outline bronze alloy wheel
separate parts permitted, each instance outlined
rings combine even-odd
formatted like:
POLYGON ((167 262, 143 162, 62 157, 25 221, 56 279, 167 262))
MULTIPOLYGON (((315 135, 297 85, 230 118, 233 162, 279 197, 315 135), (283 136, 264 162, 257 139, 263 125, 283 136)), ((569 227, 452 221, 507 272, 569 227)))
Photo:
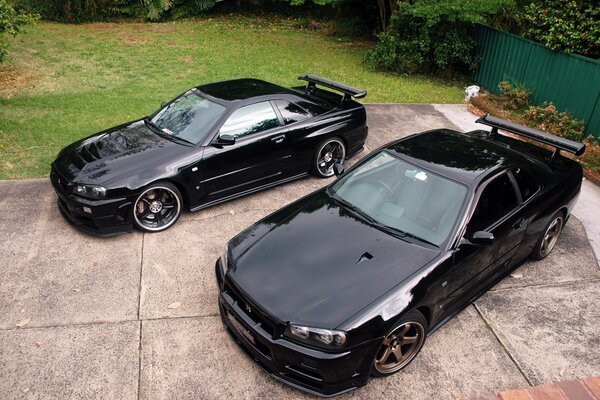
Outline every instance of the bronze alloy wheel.
POLYGON ((562 230, 563 224, 563 220, 562 216, 558 216, 550 223, 544 234, 541 244, 540 250, 540 254, 542 258, 547 256, 551 252, 555 245, 559 237, 562 230))
POLYGON ((134 219, 136 226, 143 230, 153 232, 163 231, 175 223, 179 216, 181 211, 181 198, 176 188, 169 184, 164 183, 151 186, 142 192, 136 201, 134 208, 134 219))
POLYGON ((322 143, 317 150, 314 169, 317 175, 321 177, 330 177, 334 175, 334 165, 337 163, 343 163, 345 159, 345 147, 342 141, 337 138, 332 138, 322 143))
POLYGON ((379 376, 392 374, 400 370, 408 364, 418 353, 423 345, 425 338, 425 328, 421 323, 414 321, 410 321, 401 324, 389 334, 384 339, 374 361, 374 367, 379 376))

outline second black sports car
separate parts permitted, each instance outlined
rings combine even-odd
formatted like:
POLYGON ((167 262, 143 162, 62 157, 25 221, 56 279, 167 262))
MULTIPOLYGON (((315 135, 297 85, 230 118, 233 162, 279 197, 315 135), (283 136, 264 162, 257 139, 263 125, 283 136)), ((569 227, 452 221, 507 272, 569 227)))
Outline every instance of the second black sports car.
POLYGON ((427 336, 529 257, 541 260, 552 251, 576 201, 582 182, 582 168, 578 163, 559 154, 561 149, 581 155, 586 146, 489 116, 478 120, 493 127, 492 132, 476 131, 465 134, 444 129, 425 132, 394 142, 370 155, 330 185, 311 194, 261 220, 231 240, 216 265, 220 312, 226 329, 245 352, 274 377, 300 389, 327 397, 365 385, 370 375, 388 376, 407 366, 421 350, 427 336), (554 152, 498 133, 499 127, 556 147, 554 152))
POLYGON ((298 78, 307 82, 307 86, 288 89, 257 79, 239 79, 208 84, 188 90, 146 118, 109 129, 76 142, 62 149, 51 167, 51 181, 58 197, 58 206, 65 218, 84 231, 102 236, 131 231, 133 227, 152 232, 161 231, 175 224, 183 209, 194 211, 231 199, 305 176, 310 172, 321 177, 333 176, 335 165, 362 150, 368 131, 364 106, 351 99, 365 97, 365 91, 310 74, 298 78), (342 95, 318 88, 316 84, 342 93, 342 95))

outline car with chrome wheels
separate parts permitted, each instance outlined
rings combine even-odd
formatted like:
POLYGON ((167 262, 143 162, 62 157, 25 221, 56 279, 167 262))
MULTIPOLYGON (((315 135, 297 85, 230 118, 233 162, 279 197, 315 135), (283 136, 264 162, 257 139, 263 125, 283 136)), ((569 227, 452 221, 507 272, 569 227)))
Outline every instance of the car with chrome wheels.
POLYGON ((195 211, 238 197, 313 174, 326 179, 334 175, 333 166, 360 152, 368 134, 365 108, 355 100, 366 96, 366 91, 308 73, 300 77, 307 85, 289 89, 257 79, 239 79, 207 84, 190 89, 163 106, 150 116, 109 129, 80 140, 62 149, 51 166, 50 178, 58 198, 59 209, 65 218, 83 231, 98 235, 110 235, 131 231, 134 227, 147 232, 163 231, 176 223, 183 210, 195 211))
POLYGON ((528 258, 543 259, 552 251, 577 199, 582 183, 582 167, 575 161, 560 154, 562 150, 581 155, 586 149, 582 144, 486 115, 477 121, 493 128, 465 133, 442 129, 417 134, 386 145, 343 174, 341 164, 335 167, 340 176, 335 182, 273 213, 232 238, 215 264, 221 320, 236 344, 273 377, 299 389, 322 396, 333 396, 365 385, 370 376, 385 377, 402 370, 417 356, 429 335, 528 258), (554 152, 538 144, 553 146, 554 152))

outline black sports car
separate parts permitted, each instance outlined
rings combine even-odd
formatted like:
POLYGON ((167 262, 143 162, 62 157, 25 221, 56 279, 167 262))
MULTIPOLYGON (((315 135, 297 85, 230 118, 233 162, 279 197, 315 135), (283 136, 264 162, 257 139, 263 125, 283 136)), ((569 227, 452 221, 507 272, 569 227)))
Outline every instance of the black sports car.
POLYGON ((130 231, 135 226, 142 230, 154 232, 166 229, 176 222, 183 208, 193 211, 302 177, 311 172, 320 177, 332 177, 334 164, 341 162, 362 150, 368 131, 364 106, 351 99, 365 97, 365 91, 310 74, 298 78, 307 82, 307 86, 288 89, 257 79, 240 79, 207 84, 188 90, 146 118, 118 126, 78 141, 61 150, 51 167, 51 180, 58 197, 58 205, 64 217, 82 230, 99 235, 108 235, 130 231), (341 95, 315 87, 318 85, 343 93, 341 95))
POLYGON ((424 132, 392 143, 370 155, 330 185, 303 198, 261 220, 231 240, 216 265, 220 313, 225 327, 243 350, 275 378, 313 394, 331 396, 365 385, 370 375, 387 376, 404 368, 419 353, 427 336, 529 257, 540 260, 550 254, 579 195, 583 171, 578 163, 559 154, 561 149, 580 155, 586 148, 580 144, 486 115, 477 121, 494 127, 490 132, 480 130, 464 134, 446 129, 424 132), (499 128, 557 147, 554 152, 497 132, 499 128))

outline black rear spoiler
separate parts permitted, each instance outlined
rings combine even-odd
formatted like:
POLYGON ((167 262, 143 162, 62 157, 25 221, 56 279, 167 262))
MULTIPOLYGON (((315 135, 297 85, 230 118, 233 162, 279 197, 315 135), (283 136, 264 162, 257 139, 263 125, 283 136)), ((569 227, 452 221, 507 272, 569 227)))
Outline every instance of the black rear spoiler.
POLYGON ((555 147, 555 151, 551 158, 558 156, 560 150, 565 150, 578 156, 583 154, 586 148, 584 144, 560 137, 538 130, 493 116, 486 114, 475 122, 490 126, 493 128, 490 133, 490 137, 496 135, 500 129, 555 147))
POLYGON ((350 100, 352 97, 358 99, 363 98, 367 95, 367 91, 361 89, 355 88, 345 84, 334 81, 312 74, 308 74, 298 77, 299 80, 307 81, 306 91, 311 95, 314 90, 316 84, 344 93, 343 101, 350 100))

